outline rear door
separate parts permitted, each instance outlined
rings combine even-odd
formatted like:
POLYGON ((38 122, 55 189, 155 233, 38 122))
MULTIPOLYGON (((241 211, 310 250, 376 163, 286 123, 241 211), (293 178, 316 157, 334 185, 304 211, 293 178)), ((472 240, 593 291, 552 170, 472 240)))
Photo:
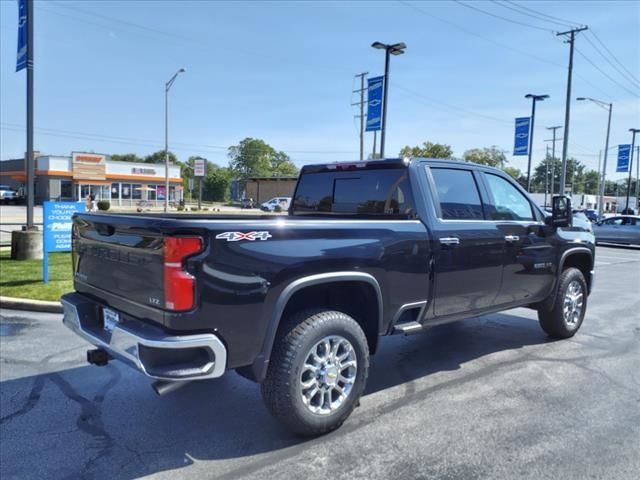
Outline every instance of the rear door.
POLYGON ((498 174, 483 172, 482 175, 488 196, 485 212, 489 219, 494 222, 505 246, 504 267, 501 288, 496 300, 496 304, 522 303, 528 299, 539 298, 547 293, 553 283, 554 267, 554 249, 550 242, 551 236, 540 236, 539 231, 543 224, 542 215, 534 207, 526 195, 510 180, 498 174))
POLYGON ((460 167, 443 167, 435 166, 427 167, 428 182, 432 191, 436 216, 432 233, 434 252, 435 291, 434 300, 434 312, 437 317, 485 309, 493 306, 500 287, 505 247, 503 235, 494 222, 487 221, 481 197, 477 173, 461 164, 460 167))

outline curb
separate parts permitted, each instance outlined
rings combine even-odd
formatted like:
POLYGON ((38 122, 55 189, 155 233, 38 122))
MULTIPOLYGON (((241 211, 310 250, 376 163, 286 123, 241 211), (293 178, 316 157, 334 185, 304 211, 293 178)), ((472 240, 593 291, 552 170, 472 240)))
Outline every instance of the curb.
POLYGON ((63 308, 61 302, 44 301, 10 297, 0 296, 0 308, 3 309, 26 310, 30 311, 54 313, 63 313, 63 308))

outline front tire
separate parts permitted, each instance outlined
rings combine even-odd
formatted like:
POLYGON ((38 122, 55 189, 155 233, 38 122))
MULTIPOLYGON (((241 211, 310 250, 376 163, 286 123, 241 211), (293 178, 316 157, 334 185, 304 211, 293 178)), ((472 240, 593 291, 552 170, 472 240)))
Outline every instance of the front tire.
POLYGON ((587 283, 581 271, 575 268, 568 268, 561 273, 555 300, 551 309, 544 302, 538 309, 538 316, 541 327, 551 338, 569 338, 576 334, 583 322, 587 306, 587 283))
POLYGON ((359 324, 351 317, 343 312, 315 309, 300 311, 285 321, 278 333, 265 380, 261 387, 263 398, 270 413, 293 431, 301 435, 310 436, 324 434, 336 429, 348 418, 357 404, 365 386, 369 367, 369 352, 366 337, 359 324))

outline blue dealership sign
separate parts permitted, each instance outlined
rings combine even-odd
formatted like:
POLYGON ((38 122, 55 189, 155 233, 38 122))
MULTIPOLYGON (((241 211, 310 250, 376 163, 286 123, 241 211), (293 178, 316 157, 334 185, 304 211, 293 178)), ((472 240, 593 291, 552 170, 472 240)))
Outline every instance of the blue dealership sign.
POLYGON ((44 228, 43 249, 43 280, 46 284, 48 280, 48 254, 51 252, 66 252, 71 251, 72 218, 75 213, 80 212, 84 212, 86 207, 84 202, 57 202, 45 201, 43 205, 43 224, 44 228))
POLYGON ((382 124, 383 82, 385 81, 383 76, 368 78, 368 91, 366 131, 377 131, 381 130, 382 124))
POLYGON ((16 72, 17 72, 27 67, 27 0, 18 0, 18 9, 19 17, 18 34, 17 51, 16 72))
POLYGON ((627 144, 623 145, 618 145, 618 156, 617 163, 616 172, 627 172, 629 169, 629 164, 631 148, 631 144, 627 144))
POLYGON ((530 118, 531 117, 521 117, 515 119, 515 125, 514 156, 521 155, 528 155, 529 151, 530 118))

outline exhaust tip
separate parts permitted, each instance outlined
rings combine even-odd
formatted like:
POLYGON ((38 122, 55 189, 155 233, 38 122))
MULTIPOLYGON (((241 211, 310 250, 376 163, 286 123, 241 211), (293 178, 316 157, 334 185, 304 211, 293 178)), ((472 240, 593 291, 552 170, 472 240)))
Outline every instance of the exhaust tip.
POLYGON ((177 390, 190 383, 190 381, 164 381, 160 380, 154 382, 151 386, 157 395, 162 396, 177 390))

